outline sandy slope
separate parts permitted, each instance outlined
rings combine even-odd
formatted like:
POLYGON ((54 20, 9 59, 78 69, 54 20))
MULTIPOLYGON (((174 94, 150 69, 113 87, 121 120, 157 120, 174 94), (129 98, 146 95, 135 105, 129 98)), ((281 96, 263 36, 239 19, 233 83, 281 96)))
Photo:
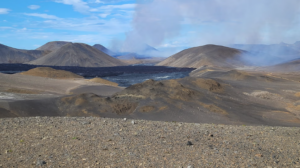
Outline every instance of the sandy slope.
POLYGON ((257 74, 233 70, 229 71, 209 71, 197 77, 188 77, 181 79, 161 81, 157 81, 149 80, 139 84, 133 85, 107 98, 101 97, 91 93, 66 96, 58 100, 56 106, 68 116, 89 116, 112 117, 125 117, 135 119, 139 119, 167 121, 226 124, 235 124, 283 126, 300 126, 300 103, 298 95, 300 91, 300 87, 298 82, 288 80, 274 77, 266 74, 257 74))
POLYGON ((24 72, 22 72, 19 74, 26 75, 42 77, 57 79, 74 79, 79 78, 83 79, 83 77, 81 76, 68 71, 61 70, 57 70, 49 67, 37 67, 24 72))
POLYGON ((11 88, 21 88, 25 90, 41 91, 41 92, 57 94, 63 95, 68 94, 70 90, 80 87, 89 86, 98 86, 100 90, 100 88, 107 85, 104 85, 99 83, 89 82, 88 80, 84 79, 57 79, 41 77, 33 76, 18 74, 9 75, 7 74, 0 74, 0 91, 4 91, 11 88))
POLYGON ((11 88, 20 88, 32 90, 38 90, 40 91, 53 93, 60 94, 67 94, 70 89, 77 87, 81 85, 81 81, 80 79, 76 80, 76 79, 71 80, 57 79, 48 78, 32 76, 19 74, 10 75, 4 74, 0 74, 0 78, 1 78, 0 82, 0 86, 4 89, 11 88))
POLYGON ((276 71, 277 72, 299 72, 300 70, 300 60, 299 58, 288 62, 287 62, 280 64, 276 64, 278 65, 271 66, 264 68, 261 69, 272 72, 276 71))
POLYGON ((173 55, 170 57, 159 63, 156 65, 162 66, 181 67, 185 67, 198 68, 202 66, 209 66, 227 68, 233 68, 236 66, 241 66, 245 64, 241 61, 241 57, 245 52, 246 51, 239 50, 232 48, 222 46, 214 45, 205 45, 203 46, 190 48, 182 51, 173 55))
POLYGON ((69 80, 61 80, 28 76, 12 75, 1 75, 3 78, 1 86, 17 91, 15 88, 27 89, 33 91, 44 91, 55 94, 62 97, 52 96, 52 99, 45 100, 24 101, 10 102, 6 108, 2 105, 0 107, 11 111, 12 117, 19 116, 94 116, 120 118, 124 117, 138 119, 185 122, 235 124, 282 126, 300 126, 300 103, 298 95, 300 91, 299 82, 263 73, 255 73, 233 70, 226 71, 214 69, 216 70, 210 70, 194 71, 191 76, 181 79, 161 81, 157 81, 149 80, 142 83, 131 86, 125 89, 118 87, 100 85, 83 79, 69 80), (73 95, 64 95, 68 93, 73 95))
POLYGON ((87 93, 93 93, 99 96, 110 96, 123 89, 122 87, 112 86, 102 84, 88 81, 90 80, 77 78, 78 79, 56 79, 41 77, 26 75, 18 74, 10 75, 4 74, 0 74, 0 118, 4 117, 37 116, 64 116, 65 114, 59 110, 56 104, 56 99, 70 94, 87 93))

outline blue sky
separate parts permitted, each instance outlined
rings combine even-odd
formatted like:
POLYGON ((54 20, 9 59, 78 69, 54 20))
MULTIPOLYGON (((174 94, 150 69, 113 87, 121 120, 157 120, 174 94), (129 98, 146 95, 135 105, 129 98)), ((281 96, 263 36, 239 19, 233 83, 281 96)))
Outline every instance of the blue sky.
POLYGON ((20 1, 12 0, 10 1, 0 1, 0 43, 17 48, 32 49, 39 47, 49 41, 54 41, 58 40, 63 41, 68 41, 81 42, 91 44, 99 43, 108 46, 112 39, 125 39, 125 33, 131 30, 131 19, 132 21, 135 5, 135 0, 111 1, 89 0, 88 1, 76 0, 25 0, 20 1))
POLYGON ((116 49, 122 51, 132 51, 136 50, 144 44, 148 44, 162 51, 170 51, 173 53, 185 48, 208 44, 214 44, 227 45, 239 43, 248 44, 258 43, 263 44, 271 44, 283 42, 289 43, 293 43, 300 40, 300 0, 271 0, 261 0, 257 1, 249 0, 228 0, 224 1, 216 0, 11 0, 7 1, 3 0, 0 3, 0 43, 16 48, 29 49, 34 49, 50 41, 69 41, 86 43, 92 45, 98 43, 110 48, 116 49))

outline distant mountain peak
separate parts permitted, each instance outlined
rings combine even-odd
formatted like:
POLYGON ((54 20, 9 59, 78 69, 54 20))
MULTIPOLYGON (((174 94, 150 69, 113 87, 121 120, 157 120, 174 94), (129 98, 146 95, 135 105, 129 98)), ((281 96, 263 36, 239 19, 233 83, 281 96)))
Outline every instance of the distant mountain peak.
POLYGON ((157 49, 147 44, 146 43, 144 50, 143 49, 144 52, 151 51, 159 51, 157 49))
POLYGON ((96 44, 94 45, 93 46, 93 47, 107 54, 108 55, 115 57, 117 54, 114 52, 108 49, 102 45, 100 44, 96 44))
POLYGON ((2 44, 0 44, 0 63, 23 63, 34 60, 34 59, 39 58, 49 53, 48 51, 32 50, 26 50, 13 48, 2 44))
POLYGON ((93 46, 93 47, 97 47, 107 49, 107 48, 100 44, 96 44, 94 45, 93 46))
POLYGON ((30 62, 30 64, 41 65, 62 66, 70 66, 91 67, 100 67, 117 66, 121 66, 125 65, 124 63, 119 60, 108 55, 103 52, 100 51, 93 47, 83 43, 67 43, 57 50, 52 52, 41 58, 30 62))
POLYGON ((55 51, 59 49, 63 46, 67 44, 71 43, 73 42, 61 41, 52 41, 50 42, 49 42, 38 48, 35 50, 43 50, 52 51, 50 52, 55 51))

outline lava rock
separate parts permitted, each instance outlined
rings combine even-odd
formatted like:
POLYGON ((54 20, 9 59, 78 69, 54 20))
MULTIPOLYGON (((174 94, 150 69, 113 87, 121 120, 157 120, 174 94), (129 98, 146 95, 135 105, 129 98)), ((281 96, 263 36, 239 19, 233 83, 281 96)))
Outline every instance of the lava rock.
POLYGON ((194 144, 190 141, 188 141, 187 144, 188 146, 192 146, 194 144))
POLYGON ((36 165, 38 166, 42 166, 46 164, 46 162, 41 160, 37 160, 36 165))

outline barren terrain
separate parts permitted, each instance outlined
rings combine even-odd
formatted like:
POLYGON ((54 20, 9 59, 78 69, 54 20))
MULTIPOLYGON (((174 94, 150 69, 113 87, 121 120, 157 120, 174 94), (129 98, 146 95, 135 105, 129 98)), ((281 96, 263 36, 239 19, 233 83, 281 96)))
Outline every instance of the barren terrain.
POLYGON ((109 96, 123 89, 122 87, 118 87, 115 83, 106 81, 99 78, 94 82, 72 73, 64 71, 51 69, 52 68, 36 68, 20 74, 14 74, 12 75, 0 73, 0 117, 15 117, 38 116, 53 116, 59 115, 59 111, 54 103, 56 99, 69 94, 88 93, 95 93, 101 96, 109 96))
POLYGON ((281 71, 273 71, 267 68, 247 67, 243 65, 232 64, 235 60, 227 61, 235 57, 239 51, 221 47, 227 54, 223 60, 219 59, 222 53, 215 50, 215 46, 208 46, 208 55, 213 54, 206 63, 208 56, 202 53, 200 64, 196 63, 198 68, 191 72, 187 78, 158 81, 150 79, 126 88, 118 87, 116 83, 98 78, 89 80, 65 71, 58 71, 46 68, 37 68, 21 74, 8 75, 0 73, 0 124, 2 129, 0 133, 0 167, 152 167, 268 167, 300 167, 300 136, 300 79, 299 72, 281 71))
POLYGON ((232 168, 251 167, 265 168, 286 167, 296 168, 300 166, 300 160, 299 156, 300 150, 300 132, 299 128, 290 127, 240 126, 233 126, 209 124, 179 123, 181 122, 163 122, 99 118, 87 117, 89 118, 67 117, 35 117, 29 118, 0 119, 1 130, 0 133, 0 167, 87 167, 97 167, 101 168, 108 167, 176 167, 190 168, 205 167, 219 168, 228 167, 232 168))
MULTIPOLYGON (((9 75, 1 74, 1 79, 2 100, 0 104, 3 111, 2 117, 29 116, 90 116, 139 119, 165 121, 204 123, 248 125, 293 126, 300 126, 300 106, 299 97, 300 89, 299 82, 292 77, 293 73, 289 76, 276 73, 221 69, 206 67, 202 67, 192 72, 189 77, 178 79, 159 81, 149 80, 142 83, 133 85, 127 88, 118 87, 115 83, 100 79, 87 80, 78 78, 64 79, 56 79, 45 77, 40 77, 17 74, 13 75, 9 75)), ((37 68, 37 73, 32 73, 35 75, 40 73, 37 68)), ((57 73, 50 73, 50 77, 57 73)), ((30 72, 35 70, 31 70, 25 73, 30 72)))

